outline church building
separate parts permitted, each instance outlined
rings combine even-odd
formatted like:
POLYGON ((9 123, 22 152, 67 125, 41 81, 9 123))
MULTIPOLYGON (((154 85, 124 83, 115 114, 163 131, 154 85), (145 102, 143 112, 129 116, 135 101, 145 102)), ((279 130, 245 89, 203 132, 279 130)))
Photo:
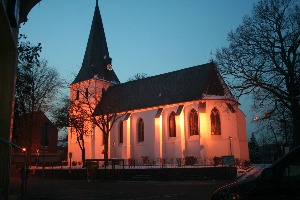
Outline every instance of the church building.
MULTIPOLYGON (((239 108, 239 104, 232 95, 213 62, 185 68, 180 70, 136 80, 121 83, 112 68, 112 60, 109 54, 103 25, 97 1, 85 54, 81 68, 75 79, 70 85, 70 101, 78 100, 93 93, 93 108, 113 108, 120 117, 114 124, 110 132, 108 144, 108 154, 110 158, 134 159, 141 162, 144 157, 156 163, 164 159, 166 163, 174 163, 178 159, 194 156, 199 164, 212 164, 213 157, 231 156, 243 160, 249 160, 248 143, 246 132, 246 121, 244 113, 239 108)), ((85 159, 97 159, 104 158, 104 149, 103 134, 101 130, 90 122, 86 122, 92 131, 84 136, 85 159)), ((82 162, 81 151, 74 129, 70 127, 68 131, 68 152, 72 154, 72 161, 82 162)), ((99 109, 95 109, 94 116, 100 115, 99 109)))

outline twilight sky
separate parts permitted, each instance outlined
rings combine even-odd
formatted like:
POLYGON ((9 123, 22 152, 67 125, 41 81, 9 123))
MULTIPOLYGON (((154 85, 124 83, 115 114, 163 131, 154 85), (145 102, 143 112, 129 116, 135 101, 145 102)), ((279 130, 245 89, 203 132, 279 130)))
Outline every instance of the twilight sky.
MULTIPOLYGON (((114 69, 121 82, 125 82, 136 73, 145 73, 149 76, 165 73, 209 62, 214 56, 216 49, 228 45, 227 38, 228 33, 242 23, 243 16, 251 15, 252 5, 259 0, 98 0, 105 31, 109 51, 114 69)), ((49 65, 56 68, 65 81, 71 83, 81 67, 92 21, 96 0, 43 0, 34 7, 28 16, 28 21, 25 25, 21 25, 20 33, 27 35, 30 42, 34 44, 41 42, 43 48, 41 58, 48 60, 49 65)), ((251 123, 254 114, 249 111, 249 104, 240 99, 241 107, 247 118, 247 132, 250 137, 251 131, 251 123)))

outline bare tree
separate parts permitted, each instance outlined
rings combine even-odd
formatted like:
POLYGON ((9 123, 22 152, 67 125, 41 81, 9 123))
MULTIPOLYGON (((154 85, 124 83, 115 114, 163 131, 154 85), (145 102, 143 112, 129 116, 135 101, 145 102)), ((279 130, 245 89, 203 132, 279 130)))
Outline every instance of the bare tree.
MULTIPOLYGON (((25 144, 28 154, 28 165, 31 158, 32 134, 34 123, 38 120, 34 118, 34 112, 37 111, 48 112, 52 107, 52 102, 55 100, 59 90, 63 85, 58 73, 54 68, 48 66, 47 60, 39 60, 39 54, 41 51, 41 44, 33 45, 27 41, 19 40, 21 41, 18 46, 18 52, 19 52, 16 87, 15 100, 14 129, 18 127, 20 117, 25 120, 26 126, 26 130, 22 129, 22 136, 17 137, 15 134, 13 138, 19 138, 17 142, 25 144)), ((24 40, 27 38, 23 36, 24 40)))
POLYGON ((94 124, 98 127, 99 127, 103 134, 104 142, 104 159, 108 159, 108 145, 109 135, 112 128, 115 123, 116 122, 121 118, 127 114, 127 112, 119 113, 118 112, 116 109, 107 107, 101 107, 99 106, 95 108, 97 115, 92 115, 92 119, 94 124))
POLYGON ((147 74, 143 73, 138 73, 128 79, 128 81, 138 80, 141 79, 146 78, 149 76, 147 74))
MULTIPOLYGON (((103 135, 104 145, 104 158, 108 160, 108 150, 109 142, 108 144, 109 136, 110 132, 115 122, 124 116, 127 112, 118 112, 115 106, 107 107, 102 107, 97 105, 103 98, 105 92, 105 88, 100 88, 101 84, 97 83, 98 80, 95 77, 95 80, 89 82, 89 84, 82 87, 82 85, 78 85, 78 87, 72 86, 72 90, 77 92, 76 97, 71 97, 70 106, 71 109, 73 105, 76 105, 79 115, 75 113, 74 118, 80 117, 79 118, 83 117, 86 123, 90 123, 89 128, 97 127, 100 129, 103 135)), ((70 118, 71 118, 72 112, 70 108, 70 118)), ((82 131, 82 133, 87 134, 82 131)))
POLYGON ((254 102, 256 106, 261 108, 267 113, 271 113, 281 105, 286 108, 286 114, 290 115, 291 122, 293 129, 293 141, 294 145, 300 144, 300 106, 299 102, 300 96, 300 67, 299 63, 300 27, 300 15, 299 2, 292 0, 280 0, 276 1, 270 0, 261 0, 258 4, 253 6, 252 16, 245 16, 242 24, 236 30, 229 33, 228 38, 230 43, 229 47, 218 50, 216 55, 219 69, 222 75, 225 77, 228 84, 235 93, 237 98, 243 95, 252 94, 254 98, 254 102))
POLYGON ((52 114, 53 122, 58 129, 63 129, 67 127, 68 127, 68 123, 70 104, 70 100, 68 96, 63 96, 62 98, 57 101, 56 105, 52 111, 51 114, 52 114))
POLYGON ((72 101, 70 102, 69 111, 68 126, 71 127, 71 134, 75 134, 75 137, 78 144, 81 150, 82 154, 82 158, 83 166, 85 165, 85 137, 87 137, 91 136, 92 130, 90 126, 89 127, 90 121, 90 116, 88 112, 80 102, 76 101, 72 101))

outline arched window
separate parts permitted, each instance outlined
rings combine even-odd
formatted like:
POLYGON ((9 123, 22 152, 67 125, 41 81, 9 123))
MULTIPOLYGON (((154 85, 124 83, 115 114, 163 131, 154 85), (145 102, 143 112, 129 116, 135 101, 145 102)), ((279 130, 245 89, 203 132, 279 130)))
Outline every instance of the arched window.
POLYGON ((175 113, 176 112, 172 111, 169 117, 169 137, 176 137, 176 124, 175 117, 175 113))
POLYGON ((189 126, 190 136, 197 135, 199 135, 198 126, 198 114, 196 110, 194 109, 192 109, 189 116, 189 126))
POLYGON ((119 125, 119 143, 123 143, 123 121, 121 121, 119 125))
POLYGON ((138 142, 143 142, 144 140, 144 123, 142 118, 141 117, 138 121, 138 142))
POLYGON ((213 108, 210 115, 211 121, 211 134, 214 135, 221 135, 221 127, 220 116, 219 111, 215 108, 213 108))

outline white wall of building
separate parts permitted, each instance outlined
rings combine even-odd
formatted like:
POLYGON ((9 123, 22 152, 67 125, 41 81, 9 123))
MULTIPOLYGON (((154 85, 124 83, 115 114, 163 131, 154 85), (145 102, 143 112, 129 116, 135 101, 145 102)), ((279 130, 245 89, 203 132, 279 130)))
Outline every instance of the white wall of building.
MULTIPOLYGON (((235 106, 236 112, 231 112, 225 102, 220 100, 206 100, 206 112, 200 114, 198 110, 199 102, 187 102, 180 105, 184 105, 182 112, 176 116, 176 137, 169 137, 169 127, 168 122, 170 114, 173 110, 176 114, 179 105, 171 105, 165 106, 160 117, 155 118, 158 108, 143 110, 132 112, 130 116, 127 120, 123 121, 124 117, 115 123, 110 134, 109 151, 110 149, 110 157, 115 158, 124 158, 122 159, 134 158, 141 162, 143 156, 147 156, 151 160, 159 161, 161 158, 165 158, 167 162, 175 162, 176 158, 182 158, 188 156, 195 156, 203 164, 208 164, 212 162, 213 157, 218 156, 218 157, 230 155, 232 153, 237 158, 245 160, 249 159, 246 131, 245 115, 235 106), (210 113, 214 107, 219 110, 221 122, 221 135, 211 135, 210 113), (190 112, 193 108, 198 112, 199 128, 199 135, 190 136, 189 131, 188 117, 190 112), (137 122, 141 117, 144 122, 144 142, 138 142, 137 131, 137 122), (119 131, 120 123, 123 123, 123 144, 119 140, 119 131), (228 140, 230 135, 233 140, 228 140), (230 148, 230 141, 231 143, 231 151, 230 148)), ((102 133, 96 126, 95 133, 95 137, 87 140, 86 145, 86 158, 104 158, 102 153, 103 148, 102 133)), ((80 161, 82 157, 77 155, 78 150, 78 144, 74 145, 74 140, 70 140, 69 151, 73 152, 73 159, 80 161)))

